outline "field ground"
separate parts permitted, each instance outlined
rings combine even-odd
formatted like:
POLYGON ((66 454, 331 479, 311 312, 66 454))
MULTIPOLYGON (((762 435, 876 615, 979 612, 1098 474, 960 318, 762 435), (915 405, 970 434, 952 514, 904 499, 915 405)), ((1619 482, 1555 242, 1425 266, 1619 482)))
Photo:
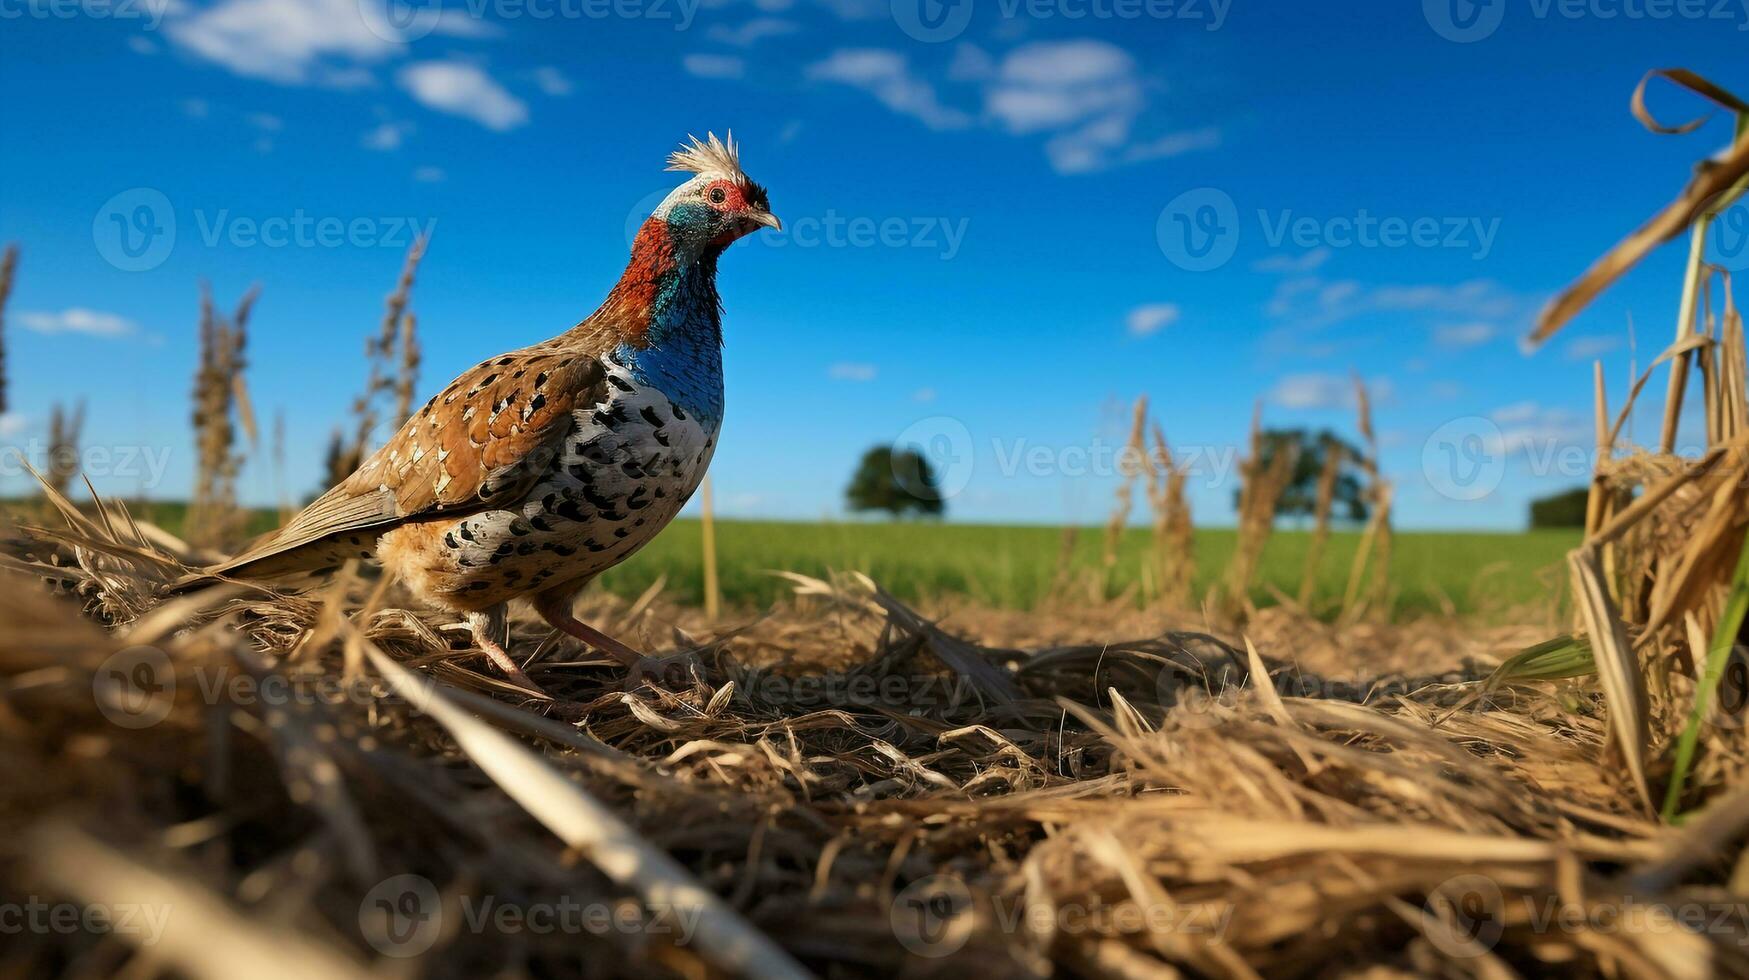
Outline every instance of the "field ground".
MULTIPOLYGON (((1058 527, 909 523, 717 521, 723 599, 730 605, 763 608, 788 591, 787 583, 769 572, 780 569, 818 576, 831 571, 860 570, 906 601, 959 596, 1003 608, 1032 608, 1051 593, 1065 536, 1058 527)), ((1397 616, 1450 612, 1495 616, 1563 592, 1566 579, 1559 562, 1579 542, 1576 531, 1395 533, 1391 574, 1397 616)), ((696 601, 703 591, 699 521, 679 520, 632 560, 602 576, 601 586, 621 596, 634 596, 665 574, 669 596, 696 601)), ((1297 594, 1311 533, 1283 528, 1271 536, 1252 597, 1261 606, 1277 602, 1275 591, 1297 594)), ((1339 530, 1332 534, 1312 603, 1314 612, 1328 613, 1339 605, 1360 533, 1339 530)), ((1236 541, 1232 528, 1207 528, 1196 531, 1197 595, 1203 597, 1224 568, 1236 541)), ((1124 535, 1110 593, 1136 585, 1152 549, 1151 532, 1133 527, 1124 535)), ((1105 529, 1088 526, 1077 533, 1072 567, 1088 571, 1100 569, 1105 529)), ((184 508, 176 503, 152 503, 133 512, 179 534, 184 508)), ((252 512, 250 533, 264 533, 279 522, 275 511, 252 512)))

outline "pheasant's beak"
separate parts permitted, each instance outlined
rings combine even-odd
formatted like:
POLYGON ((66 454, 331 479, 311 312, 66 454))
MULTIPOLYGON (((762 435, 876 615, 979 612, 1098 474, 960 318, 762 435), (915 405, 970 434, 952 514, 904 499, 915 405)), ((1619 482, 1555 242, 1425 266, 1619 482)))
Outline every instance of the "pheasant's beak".
POLYGON ((761 210, 750 210, 745 214, 745 219, 758 225, 778 231, 782 231, 782 224, 780 219, 769 211, 761 210))

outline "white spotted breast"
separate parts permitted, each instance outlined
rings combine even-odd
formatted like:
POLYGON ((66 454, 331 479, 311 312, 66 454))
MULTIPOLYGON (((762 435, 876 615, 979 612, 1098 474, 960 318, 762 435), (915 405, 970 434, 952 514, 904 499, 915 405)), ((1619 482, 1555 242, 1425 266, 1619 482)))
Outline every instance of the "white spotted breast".
POLYGON ((603 402, 574 411, 572 426, 561 450, 524 502, 516 508, 486 511, 457 521, 442 537, 471 591, 527 591, 591 577, 623 560, 647 543, 672 520, 701 483, 713 454, 720 422, 688 412, 652 385, 640 383, 627 368, 612 358, 604 360, 608 396, 603 402))

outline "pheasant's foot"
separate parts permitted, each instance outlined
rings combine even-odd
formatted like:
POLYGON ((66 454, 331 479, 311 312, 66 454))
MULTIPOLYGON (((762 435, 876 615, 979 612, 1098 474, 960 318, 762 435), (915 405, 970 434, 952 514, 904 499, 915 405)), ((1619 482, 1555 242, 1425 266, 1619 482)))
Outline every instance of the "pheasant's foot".
POLYGON ((501 607, 496 613, 470 614, 468 621, 475 642, 490 661, 500 669, 514 685, 522 689, 532 696, 544 700, 553 700, 551 695, 530 679, 511 656, 496 636, 504 631, 505 618, 501 607))

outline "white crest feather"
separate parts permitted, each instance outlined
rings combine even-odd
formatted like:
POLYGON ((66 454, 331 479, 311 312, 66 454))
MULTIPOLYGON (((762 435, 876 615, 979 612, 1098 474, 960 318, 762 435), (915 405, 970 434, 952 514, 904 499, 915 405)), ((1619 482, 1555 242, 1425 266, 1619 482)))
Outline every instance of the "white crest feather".
POLYGON ((695 136, 691 136, 675 151, 669 155, 667 170, 689 172, 698 174, 713 173, 722 174, 739 183, 746 183, 747 179, 740 166, 738 156, 738 148, 730 131, 725 142, 720 140, 711 132, 707 132, 707 140, 702 142, 695 136))

